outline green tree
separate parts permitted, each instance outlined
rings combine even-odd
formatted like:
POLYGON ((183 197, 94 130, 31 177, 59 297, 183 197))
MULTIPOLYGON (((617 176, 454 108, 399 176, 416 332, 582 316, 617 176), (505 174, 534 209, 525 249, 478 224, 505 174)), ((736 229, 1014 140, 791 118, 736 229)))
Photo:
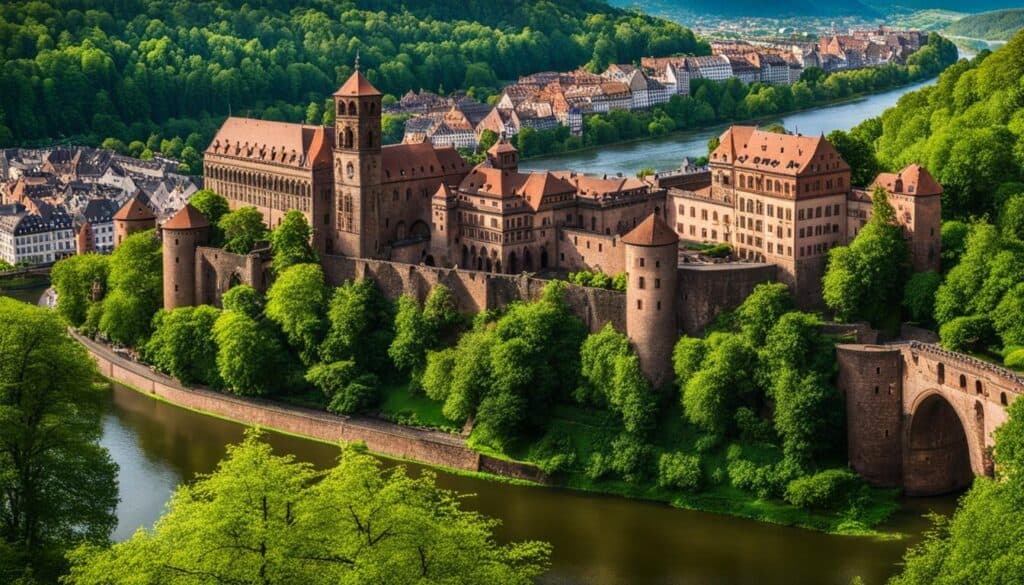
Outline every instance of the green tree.
POLYGON ((793 307, 793 300, 786 285, 781 283, 761 283, 756 286, 753 291, 736 310, 736 318, 743 332, 747 338, 755 347, 762 345, 768 333, 779 319, 793 307))
POLYGON ((912 321, 926 325, 933 323, 933 317, 936 292, 942 283, 942 276, 933 271, 914 273, 904 286, 903 305, 912 321))
POLYGON ((231 252, 239 254, 246 254, 252 251, 258 242, 265 240, 267 236, 267 231, 262 214, 254 207, 243 207, 222 216, 217 225, 223 233, 225 250, 231 252))
POLYGON ((150 335, 153 316, 162 304, 162 258, 160 244, 151 229, 130 235, 112 253, 109 261, 108 292, 103 304, 103 313, 99 323, 99 329, 113 341, 133 347, 143 344, 150 335))
POLYGON ((395 335, 388 349, 388 353, 397 368, 411 376, 410 388, 418 389, 426 364, 426 356, 431 336, 427 322, 417 300, 409 294, 403 294, 399 299, 394 323, 395 335))
POLYGON ((109 256, 93 254, 71 256, 55 263, 51 270, 50 278, 58 299, 57 310, 72 326, 79 327, 85 322, 88 310, 92 302, 94 287, 98 285, 102 294, 107 282, 109 271, 109 256))
POLYGON ((213 328, 221 312, 215 308, 208 305, 203 305, 196 307, 180 307, 170 311, 161 310, 154 317, 153 334, 144 347, 143 355, 148 361, 159 369, 186 384, 205 384, 213 386, 219 386, 219 378, 216 361, 217 349, 213 334, 213 328))
POLYGON ((189 199, 189 203, 204 215, 211 225, 217 225, 223 216, 229 213, 229 205, 227 200, 222 196, 209 189, 203 189, 194 193, 189 199))
POLYGON ((742 398, 754 389, 753 381, 757 362, 757 354, 742 336, 734 335, 721 335, 715 346, 709 349, 700 369, 688 380, 682 393, 682 404, 685 418, 709 434, 721 436, 730 431, 733 415, 742 398))
POLYGON ((342 361, 329 364, 317 364, 310 368, 305 379, 322 391, 328 400, 328 410, 342 414, 353 414, 366 410, 375 405, 380 396, 378 378, 372 374, 361 374, 353 361, 342 361))
POLYGON ((296 264, 317 262, 317 256, 310 244, 312 236, 312 230, 301 211, 292 210, 286 213, 282 221, 271 233, 271 249, 273 253, 273 268, 279 274, 296 264))
POLYGON ((893 307, 898 307, 901 299, 909 260, 909 253, 900 228, 895 221, 895 213, 883 188, 876 188, 873 194, 873 216, 849 246, 840 246, 830 250, 828 267, 823 280, 824 301, 840 320, 847 321, 866 319, 877 325, 889 318, 893 307))
POLYGON ((383 377, 391 368, 387 352, 394 336, 392 306, 383 296, 374 282, 367 279, 346 282, 335 290, 328 309, 329 329, 320 348, 321 359, 325 362, 354 361, 362 371, 375 373, 383 377))
POLYGON ((322 270, 318 264, 297 264, 281 272, 267 294, 265 313, 267 318, 281 327, 287 338, 289 343, 298 353, 303 363, 308 366, 316 361, 319 346, 324 332, 327 291, 322 270))
POLYGON ((129 582, 310 583, 391 583, 396 584, 447 583, 454 584, 489 583, 530 584, 547 569, 551 546, 537 541, 497 545, 492 533, 498 522, 462 509, 459 495, 438 488, 430 471, 412 479, 402 467, 386 470, 378 460, 350 448, 344 449, 336 467, 322 474, 308 464, 296 462, 292 456, 278 456, 251 431, 242 444, 229 447, 227 455, 214 473, 177 489, 165 514, 151 530, 140 530, 128 541, 107 548, 93 547, 79 549, 72 557, 71 581, 82 585, 129 582))
POLYGON ((851 185, 868 186, 875 178, 881 169, 871 144, 863 140, 854 132, 845 132, 841 130, 835 130, 827 135, 826 139, 832 144, 851 168, 851 185))
POLYGON ((214 325, 214 339, 218 349, 216 357, 218 372, 226 389, 238 395, 265 395, 273 392, 278 386, 283 366, 279 357, 283 349, 274 334, 266 326, 241 312, 224 311, 214 325))
POLYGON ((253 319, 259 319, 263 314, 263 310, 264 300, 261 294, 252 287, 248 285, 236 285, 227 291, 222 298, 222 303, 224 310, 239 312, 253 319))
POLYGON ((424 304, 423 317, 426 322, 428 334, 432 336, 428 341, 428 349, 434 349, 447 342, 453 342, 462 319, 458 311, 455 297, 450 289, 442 284, 438 283, 433 286, 424 304))
POLYGON ((83 347, 66 335, 65 326, 51 311, 0 297, 0 575, 14 583, 19 576, 52 581, 64 570, 63 551, 83 542, 104 543, 116 524, 115 509, 117 502, 116 466, 106 450, 98 445, 105 394, 103 386, 94 384, 96 368, 83 347))

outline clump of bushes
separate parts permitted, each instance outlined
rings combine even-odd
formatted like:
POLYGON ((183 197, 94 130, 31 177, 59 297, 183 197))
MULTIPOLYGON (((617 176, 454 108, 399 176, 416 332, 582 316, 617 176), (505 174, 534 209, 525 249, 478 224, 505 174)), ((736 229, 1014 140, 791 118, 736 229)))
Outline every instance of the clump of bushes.
POLYGON ((576 453, 568 436, 564 433, 554 432, 546 435, 532 447, 528 458, 536 463, 544 473, 550 475, 568 470, 576 463, 576 453))
POLYGON ((627 277, 626 273, 622 273, 612 276, 602 272, 593 272, 585 271, 573 272, 569 273, 568 277, 568 281, 579 286, 608 289, 612 290, 625 291, 627 282, 627 277))
POLYGON ((696 490, 700 485, 702 478, 701 460, 699 456, 676 452, 661 454, 658 463, 658 485, 665 488, 675 488, 687 490, 696 490))
POLYGON ((939 333, 942 344, 945 348, 954 351, 966 351, 984 349, 996 341, 991 319, 986 315, 974 315, 955 318, 941 326, 939 333))
POLYGON ((726 243, 719 243, 701 251, 702 254, 716 258, 726 258, 731 256, 733 252, 732 246, 726 243))
POLYGON ((784 497, 787 502, 796 506, 807 509, 830 510, 839 510, 847 507, 862 494, 865 487, 863 480, 855 473, 847 469, 837 469, 824 470, 814 474, 795 479, 787 485, 784 497))

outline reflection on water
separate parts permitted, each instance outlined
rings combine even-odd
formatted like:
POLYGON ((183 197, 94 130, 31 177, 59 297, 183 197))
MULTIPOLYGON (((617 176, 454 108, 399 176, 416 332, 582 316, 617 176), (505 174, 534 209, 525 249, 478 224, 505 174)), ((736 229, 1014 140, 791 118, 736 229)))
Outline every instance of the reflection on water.
MULTIPOLYGON (((860 574, 869 584, 880 583, 893 572, 906 546, 915 539, 893 541, 831 536, 804 530, 779 527, 724 516, 676 510, 663 505, 544 488, 513 486, 438 472, 439 485, 475 496, 467 499, 467 506, 504 521, 497 535, 501 539, 541 539, 554 544, 553 569, 543 582, 554 584, 768 584, 815 583, 847 585, 852 577, 860 574)), ((228 444, 241 440, 243 426, 194 413, 115 386, 105 419, 102 443, 120 465, 121 497, 115 539, 127 538, 139 527, 153 524, 176 483, 213 470, 228 444)), ((339 451, 335 446, 272 433, 267 437, 279 453, 291 453, 322 468, 331 464, 339 451)), ((893 526, 902 531, 918 534, 926 525, 919 515, 934 507, 948 513, 952 508, 952 499, 912 500, 913 508, 894 517, 893 526)))
MULTIPOLYGON (((723 126, 696 131, 679 133, 663 137, 625 144, 604 146, 594 149, 565 155, 540 158, 524 161, 520 166, 525 169, 544 170, 562 170, 569 169, 589 173, 620 173, 631 176, 641 169, 650 167, 656 170, 668 170, 677 168, 684 157, 694 158, 707 155, 707 143, 713 137, 719 136, 727 126, 723 126)), ((806 135, 826 134, 837 129, 848 130, 868 118, 880 115, 884 110, 895 105, 901 95, 935 82, 929 80, 869 96, 857 101, 795 113, 763 123, 781 122, 788 130, 806 135)))

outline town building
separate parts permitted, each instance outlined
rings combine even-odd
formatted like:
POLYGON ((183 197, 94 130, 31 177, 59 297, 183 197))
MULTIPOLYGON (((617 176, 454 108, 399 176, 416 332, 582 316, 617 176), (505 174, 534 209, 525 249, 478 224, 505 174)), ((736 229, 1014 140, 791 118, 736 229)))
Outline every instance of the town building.
POLYGON ((31 209, 21 204, 11 204, 0 208, 0 258, 10 264, 49 264, 67 256, 74 255, 76 250, 72 219, 62 208, 35 201, 31 209))

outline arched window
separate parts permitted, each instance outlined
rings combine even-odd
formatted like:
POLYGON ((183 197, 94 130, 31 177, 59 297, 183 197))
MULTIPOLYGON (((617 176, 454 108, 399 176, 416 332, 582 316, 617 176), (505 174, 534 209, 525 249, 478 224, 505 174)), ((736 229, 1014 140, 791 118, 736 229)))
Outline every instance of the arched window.
POLYGON ((357 115, 357 111, 356 102, 354 101, 350 101, 348 107, 348 115, 353 116, 357 115))
POLYGON ((937 380, 939 384, 944 383, 944 364, 938 362, 937 367, 937 380))
POLYGON ((1000 395, 1000 403, 1004 406, 1008 405, 1008 402, 1007 397, 1005 392, 1001 392, 1000 395))
POLYGON ((961 374, 959 377, 959 385, 962 389, 967 387, 967 380, 965 375, 961 374))
POLYGON ((983 386, 981 381, 980 380, 976 380, 975 386, 976 394, 980 394, 979 395, 983 393, 983 386))

